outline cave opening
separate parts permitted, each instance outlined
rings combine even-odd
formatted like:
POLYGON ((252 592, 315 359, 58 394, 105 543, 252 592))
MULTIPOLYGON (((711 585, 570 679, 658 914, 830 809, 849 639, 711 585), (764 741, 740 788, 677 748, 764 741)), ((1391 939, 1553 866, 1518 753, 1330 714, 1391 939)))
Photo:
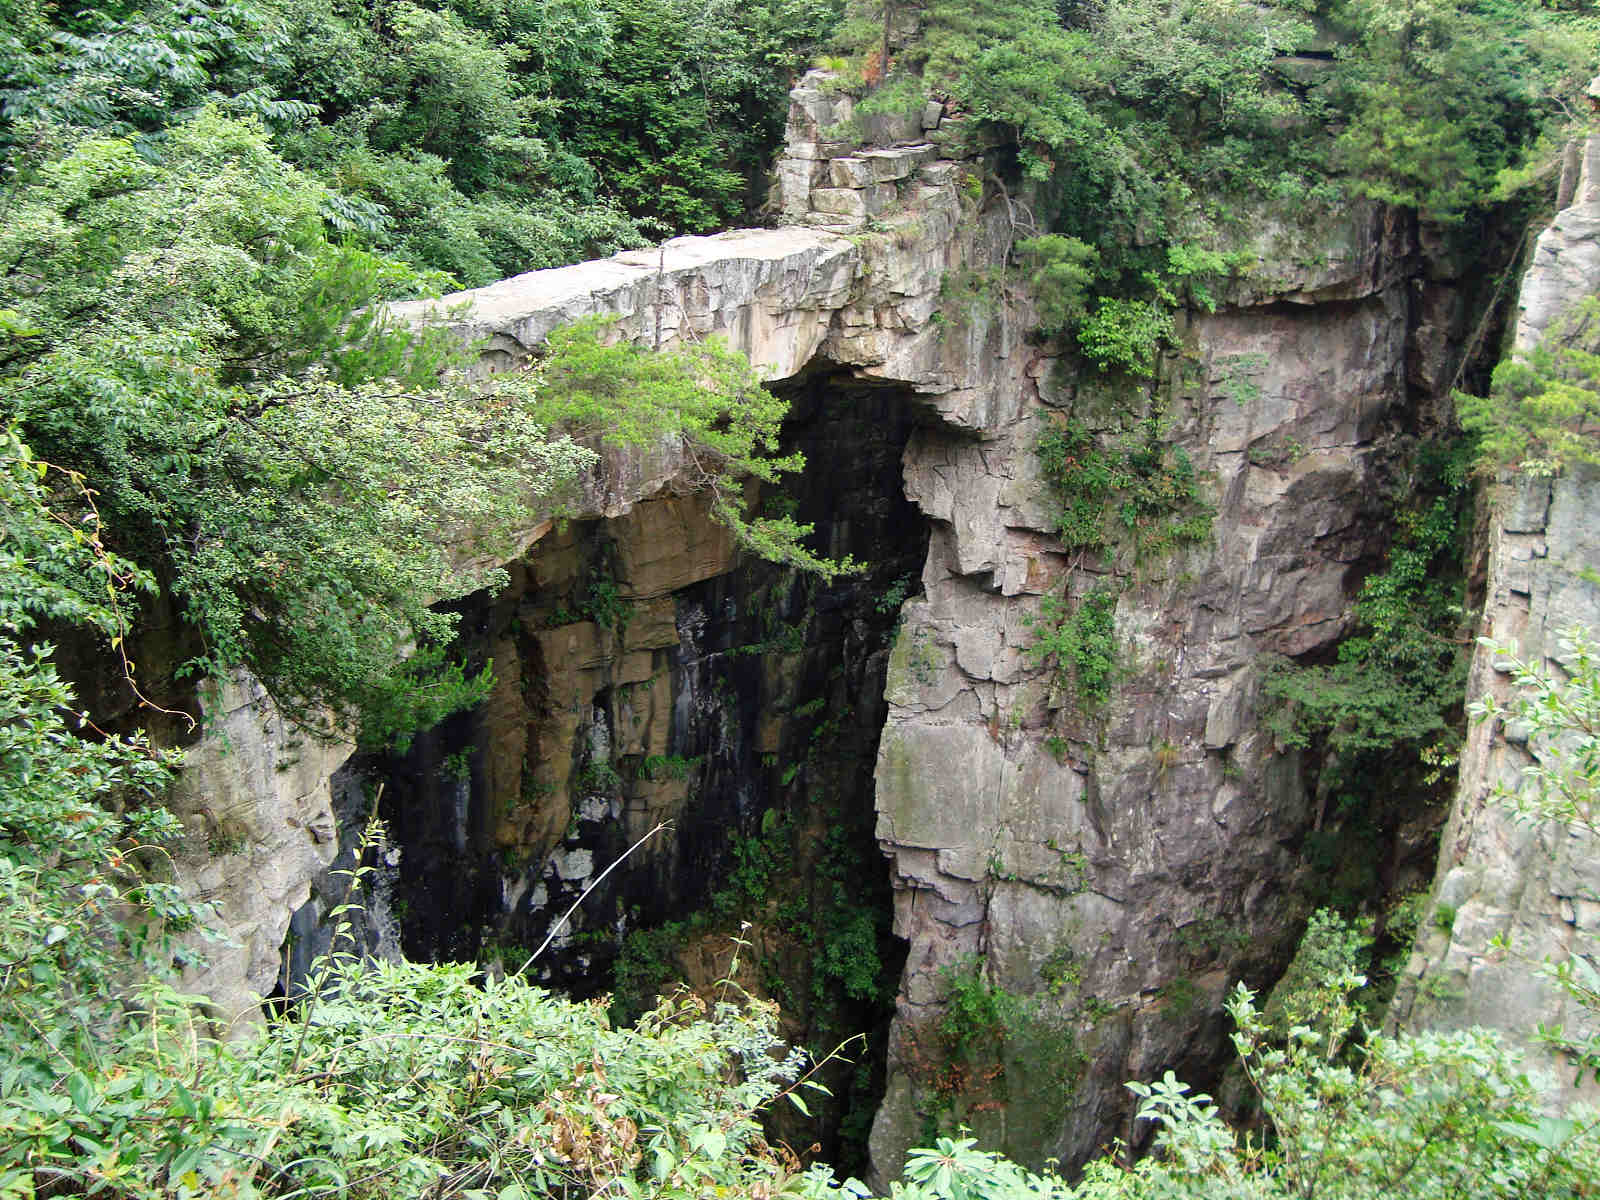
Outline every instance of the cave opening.
MULTIPOLYGON (((865 1169, 865 1138, 883 1086, 883 1050, 906 948, 893 934, 888 865, 874 839, 874 765, 887 710, 884 682, 902 601, 919 591, 930 524, 904 494, 901 459, 912 432, 927 416, 908 387, 861 380, 822 360, 769 387, 790 402, 779 450, 804 454, 805 470, 753 495, 757 512, 813 525, 812 549, 862 566, 828 581, 739 552, 698 495, 656 494, 617 517, 575 520, 548 535, 510 569, 510 587, 461 600, 461 649, 470 664, 493 663, 496 689, 485 703, 419 735, 405 754, 354 759, 341 823, 352 840, 378 782, 392 850, 384 886, 390 904, 360 935, 367 950, 425 960, 477 960, 489 970, 515 970, 549 937, 529 976, 577 998, 613 994, 613 1017, 628 1021, 680 981, 706 992, 727 972, 739 938, 738 983, 781 1006, 784 1036, 821 1056, 852 1035, 866 1034, 868 1047, 832 1064, 824 1077, 832 1092, 807 1123, 796 1112, 775 1115, 775 1134, 851 1171, 865 1169), (382 929, 398 930, 399 946, 383 944, 382 929)), ((339 901, 330 888, 296 918, 294 962, 307 960, 319 914, 339 901)))

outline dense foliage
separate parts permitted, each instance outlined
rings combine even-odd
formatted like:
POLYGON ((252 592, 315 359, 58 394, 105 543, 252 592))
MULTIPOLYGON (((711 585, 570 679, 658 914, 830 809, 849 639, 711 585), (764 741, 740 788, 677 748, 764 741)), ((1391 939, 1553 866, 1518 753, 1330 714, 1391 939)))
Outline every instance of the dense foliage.
POLYGON ((760 196, 759 182, 781 131, 785 82, 835 20, 829 0, 688 3, 683 0, 477 0, 431 4, 377 0, 187 0, 178 4, 103 3, 66 11, 32 0, 7 0, 0 11, 0 145, 13 172, 52 155, 79 130, 131 137, 154 158, 167 131, 208 103, 231 116, 255 116, 272 124, 278 153, 328 186, 336 197, 327 214, 340 232, 471 285, 640 243, 646 235, 704 230, 742 216, 760 196))
POLYGON ((102 804, 132 801, 159 783, 163 766, 135 744, 83 742, 65 731, 59 711, 71 698, 47 666, 7 647, 0 647, 5 726, 0 755, 6 787, 0 797, 0 939, 6 960, 0 1022, 8 1050, 0 1081, 0 1195, 95 1194, 130 1197, 295 1195, 584 1196, 611 1185, 629 1194, 696 1196, 713 1184, 758 1187, 785 1174, 752 1118, 761 1106, 798 1083, 804 1064, 776 1039, 774 1012, 731 991, 713 1007, 687 996, 662 1003, 630 1029, 611 1029, 602 1008, 560 1000, 515 978, 487 982, 471 966, 365 965, 341 955, 316 969, 317 990, 289 1018, 226 1045, 210 1039, 201 999, 172 991, 164 936, 192 914, 133 869, 175 831, 165 809, 129 807, 120 817, 102 804))
POLYGON ((1454 225, 1554 162, 1558 131, 1583 108, 1579 95, 1594 66, 1597 26, 1587 13, 1537 0, 1404 0, 1283 0, 1265 5, 1227 0, 855 0, 840 34, 861 81, 884 80, 883 94, 944 97, 955 111, 1003 130, 1016 148, 1020 173, 1037 183, 1040 240, 1017 245, 1037 291, 1045 332, 1072 333, 1091 362, 1142 375, 1171 328, 1160 318, 1181 300, 1209 307, 1215 280, 1247 269, 1262 214, 1293 223, 1365 198, 1417 208, 1429 221, 1454 225), (915 33, 884 37, 885 22, 915 33))
POLYGON ((1596 435, 1595 417, 1600 414, 1600 331, 1596 327, 1600 298, 1590 296, 1560 315, 1526 353, 1502 362, 1495 371, 1488 397, 1457 394, 1464 427, 1478 435, 1482 464, 1490 470, 1510 468, 1532 475, 1552 475, 1566 468, 1600 464, 1600 439, 1596 435))
MULTIPOLYGON (((683 204, 661 228, 702 227, 741 209, 744 177, 731 169, 765 155, 776 132, 781 62, 828 24, 826 10, 668 6, 634 29, 601 4, 451 6, 198 3, 107 7, 64 15, 48 5, 8 5, 0 55, 5 220, 0 239, 0 423, 17 428, 33 452, 81 476, 105 519, 104 538, 176 599, 187 624, 176 661, 158 664, 183 676, 249 666, 287 710, 310 728, 358 728, 367 742, 396 741, 481 697, 489 681, 443 659, 455 619, 429 605, 494 582, 534 514, 550 512, 593 453, 548 431, 555 420, 592 443, 674 438, 687 446, 719 514, 751 548, 812 568, 836 568, 801 549, 793 522, 746 521, 734 472, 771 480, 799 463, 772 455, 782 410, 728 354, 708 345, 656 357, 604 346, 593 330, 558 340, 548 370, 504 379, 490 396, 454 375, 462 351, 442 332, 395 327, 382 303, 640 241, 639 213, 663 195, 653 182, 601 198, 601 159, 625 153, 577 110, 622 77, 607 66, 629 37, 678 39, 678 72, 741 67, 718 108, 691 118, 701 172, 676 172, 683 204), (610 397, 611 420, 587 423, 583 388, 610 397)), ((694 109, 682 79, 637 87, 631 103, 694 109)), ((683 135, 653 123, 652 156, 683 135)), ((128 636, 139 606, 128 605, 114 637, 128 636)), ((639 110, 617 104, 607 117, 634 123, 639 110)))
MULTIPOLYGON (((283 1019, 228 1043, 212 1040, 203 1003, 171 987, 205 919, 166 877, 176 822, 158 803, 176 761, 141 739, 104 735, 58 672, 40 630, 88 629, 121 657, 158 589, 182 609, 180 673, 252 668, 308 726, 358 723, 369 741, 392 741, 482 696, 488 681, 445 660, 453 623, 432 601, 494 582, 523 529, 593 458, 584 440, 639 446, 674 439, 743 543, 780 561, 828 573, 792 521, 748 518, 736 475, 771 482, 800 464, 775 453, 782 408, 715 344, 646 356, 585 325, 556 336, 545 362, 473 391, 454 372, 458 350, 440 335, 390 325, 382 305, 743 216, 777 134, 784 79, 834 21, 830 0, 349 0, 113 0, 67 11, 39 0, 0 2, 0 771, 0 1196, 542 1196, 866 1195, 764 1142, 759 1114, 779 1099, 805 1111, 804 1062, 780 1043, 774 1011, 727 986, 713 1003, 681 995, 614 1029, 599 1005, 577 1005, 471 968, 324 961, 283 1019)), ((1039 183, 1057 231, 1018 243, 1047 326, 1103 371, 1149 377, 1180 302, 1210 306, 1213 282, 1244 262, 1217 249, 1241 203, 1370 196, 1455 222, 1529 165, 1593 52, 1590 31, 1563 6, 1511 0, 1235 4, 1225 0, 928 0, 915 44, 862 70, 915 98, 924 86, 1013 135, 1022 172, 1039 183), (1291 68, 1282 53, 1319 42, 1319 24, 1342 49, 1291 68)), ((1240 1138, 1175 1079, 1133 1085, 1161 1149, 1132 1166, 1107 1158, 1073 1186, 948 1139, 911 1156, 900 1198, 1594 1194, 1599 1153, 1592 1119, 1544 1120, 1512 1054, 1488 1034, 1356 1037, 1359 937, 1319 917, 1300 984, 1263 1009, 1242 989, 1229 1007, 1266 1136, 1240 1138)), ((1456 660, 1412 614, 1445 604, 1428 579, 1456 537, 1456 511, 1445 500, 1409 512, 1398 552, 1362 593, 1360 634, 1311 691, 1292 692, 1286 741, 1317 731, 1359 752, 1438 728, 1424 695, 1456 660)), ((1207 525, 1189 464, 1161 448, 1153 424, 1112 445, 1069 425, 1040 446, 1075 549, 1131 538, 1136 552, 1204 539, 1207 525)), ((1594 362, 1558 339, 1543 359, 1504 377, 1489 449, 1533 447, 1538 463, 1583 459, 1594 362)), ((1565 686, 1518 667, 1533 736, 1566 739, 1536 770, 1537 814, 1592 822, 1594 653, 1565 686)), ((1115 591, 1048 609, 1036 656, 1089 699, 1105 695, 1114 667, 1115 591)), ((993 1035, 1006 1005, 975 971, 947 1036, 993 1035)), ((848 991, 871 989, 863 928, 855 958, 825 965, 848 991)), ((901 6, 884 0, 845 35, 872 46, 901 6)), ((1572 963, 1554 967, 1591 1007, 1600 989, 1572 963)))

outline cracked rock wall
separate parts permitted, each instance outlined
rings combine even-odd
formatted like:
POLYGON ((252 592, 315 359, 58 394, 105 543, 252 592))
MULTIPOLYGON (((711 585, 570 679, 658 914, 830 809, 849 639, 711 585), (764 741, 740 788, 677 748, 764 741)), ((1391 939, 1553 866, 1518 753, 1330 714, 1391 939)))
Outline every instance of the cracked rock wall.
MULTIPOLYGON (((875 125, 865 146, 850 98, 815 71, 794 90, 777 200, 787 227, 673 240, 656 249, 519 277, 433 305, 399 306, 408 320, 464 303, 448 320, 486 348, 486 370, 520 361, 557 325, 589 314, 613 315, 615 335, 658 347, 715 332, 746 353, 767 379, 785 379, 818 362, 913 392, 921 410, 902 459, 905 494, 933 527, 919 595, 906 604, 891 658, 876 775, 877 834, 893 876, 896 929, 909 948, 890 1045, 888 1091, 871 1136, 875 1168, 890 1177, 931 1121, 962 1119, 1022 1159, 1080 1161, 1112 1135, 1131 1136, 1123 1081, 1173 1068, 1198 1081, 1215 1077, 1225 1052, 1220 997, 1232 979, 1269 983, 1290 955, 1302 921, 1300 840, 1315 822, 1308 763, 1273 746, 1256 721, 1263 655, 1328 653, 1348 629, 1350 598, 1387 543, 1380 486, 1421 408, 1446 394, 1470 308, 1458 268, 1431 259, 1412 224, 1370 206, 1255 226, 1256 270, 1231 288, 1217 313, 1194 317, 1156 387, 1133 402, 1162 413, 1166 438, 1188 452, 1216 514, 1209 541, 1154 562, 1067 555, 1054 533, 1033 446, 1055 414, 1103 412, 1100 384, 1026 340, 1026 306, 944 286, 1003 264, 1013 236, 994 157, 961 121, 934 110, 875 125), (1121 671, 1103 709, 1074 707, 1027 656, 1043 595, 1065 588, 1073 598, 1114 582, 1121 671), (954 1074, 938 1028, 951 967, 980 959, 991 982, 1041 998, 1030 1036, 1003 1048, 995 1070, 954 1074)), ((610 458, 589 482, 575 518, 614 521, 669 493, 679 462, 669 450, 610 458)), ((274 946, 331 844, 302 864, 285 855, 280 883, 240 925, 254 947, 274 946)), ((333 750, 298 783, 283 825, 332 831, 327 781, 342 755, 333 750)), ((539 654, 572 657, 551 678, 589 669, 595 648, 561 644, 554 632, 539 654)), ((255 948, 216 988, 241 997, 260 985, 255 948)), ((484 770, 508 775, 531 741, 485 748, 484 770)), ((516 838, 549 844, 559 820, 535 804, 538 830, 516 838)), ((268 796, 278 784, 243 779, 214 785, 268 796)), ((251 829, 246 853, 267 852, 277 831, 251 829)), ((254 886, 243 870, 218 884, 242 893, 254 886)), ((547 522, 526 532, 530 546, 551 534, 547 522)), ((275 754, 269 730, 255 756, 275 754)))
MULTIPOLYGON (((715 334, 749 357, 765 379, 788 379, 817 361, 842 365, 861 379, 908 383, 954 425, 977 428, 990 418, 1005 383, 988 365, 1017 343, 1018 331, 987 319, 970 323, 960 337, 944 337, 931 321, 947 270, 997 261, 1003 253, 1004 204, 972 183, 987 171, 955 123, 930 112, 906 130, 882 130, 874 146, 854 134, 823 144, 818 123, 834 120, 822 74, 812 72, 795 91, 790 127, 787 212, 809 219, 789 227, 672 239, 656 249, 524 275, 438 301, 395 305, 402 320, 442 319, 483 349, 486 372, 525 361, 553 328, 587 316, 613 317, 612 335, 656 348, 715 334), (848 197, 871 192, 857 207, 848 197)), ((191 891, 215 903, 227 944, 193 985, 211 995, 225 1019, 252 1018, 258 997, 275 986, 285 930, 339 849, 331 779, 350 757, 349 745, 310 743, 287 725, 252 680, 245 678, 204 706, 222 722, 192 750, 176 802, 194 836, 179 868, 191 891)), ((644 501, 635 524, 667 510, 682 463, 678 450, 666 445, 649 451, 607 454, 565 517, 626 523, 644 501)), ((718 573, 728 548, 717 541, 708 561, 668 561, 685 549, 677 533, 657 530, 663 545, 646 548, 663 577, 702 579, 718 573)), ((510 777, 520 768, 521 746, 489 747, 487 771, 510 777)), ((583 672, 584 646, 551 643, 542 653, 565 657, 555 673, 583 672)), ((560 834, 545 806, 533 805, 539 827, 526 840, 541 844, 560 834)), ((553 534, 553 518, 523 531, 529 548, 553 534)), ((489 705, 512 708, 504 683, 489 705)))
POLYGON ((906 450, 906 492, 935 523, 922 596, 907 605, 889 674, 890 718, 879 747, 877 833, 894 871, 896 930, 910 942, 890 1052, 888 1091, 872 1134, 873 1167, 886 1180, 932 1125, 964 1123, 1021 1160, 1081 1162, 1115 1135, 1137 1142, 1122 1082, 1174 1068, 1191 1081, 1215 1081, 1226 1058, 1221 998, 1234 979, 1269 985, 1291 953, 1303 920, 1301 840, 1317 820, 1310 767, 1258 729, 1258 692, 1265 656, 1327 654, 1348 630, 1351 597, 1387 545, 1381 487, 1428 391, 1417 375, 1453 376, 1466 310, 1447 271, 1425 267, 1413 225, 1378 208, 1358 208, 1295 227, 1262 223, 1258 266, 1215 314, 1197 316, 1146 404, 1193 461, 1216 511, 1210 541, 1156 562, 1066 553, 1053 535, 1033 446, 1056 412, 1096 421, 1098 385, 1076 368, 1014 343, 992 361, 1000 385, 979 418, 924 428, 906 450), (1103 708, 1073 704, 1028 657, 1043 593, 1079 598, 1109 583, 1115 587, 1120 673, 1103 708), (982 1065, 963 1065, 941 1020, 953 977, 977 965, 990 984, 1034 999, 1032 1013, 982 1065))
MULTIPOLYGON (((1600 847, 1591 833, 1554 824, 1517 822, 1495 794, 1498 788, 1517 790, 1531 753, 1524 733, 1497 720, 1472 725, 1460 759, 1458 793, 1442 843, 1433 898, 1392 1011, 1392 1023, 1411 1029, 1485 1026, 1503 1030, 1544 1071, 1543 1082, 1553 1105, 1572 1098, 1573 1066, 1564 1054, 1530 1038, 1537 1024, 1563 1025, 1578 1038, 1600 1030, 1596 1014, 1580 1008, 1536 966, 1600 953, 1600 847)), ((1488 591, 1479 632, 1559 678, 1566 658, 1560 632, 1574 625, 1600 631, 1600 593, 1592 572, 1600 566, 1600 480, 1592 470, 1572 470, 1555 479, 1504 478, 1493 488, 1487 537, 1488 591)), ((1521 288, 1516 350, 1533 348, 1563 313, 1600 290, 1600 137, 1589 137, 1582 151, 1582 171, 1573 201, 1540 237, 1521 288)), ((1473 658, 1467 697, 1507 700, 1513 691, 1503 662, 1481 645, 1473 658)), ((1600 1095, 1592 1080, 1585 1095, 1600 1095)))

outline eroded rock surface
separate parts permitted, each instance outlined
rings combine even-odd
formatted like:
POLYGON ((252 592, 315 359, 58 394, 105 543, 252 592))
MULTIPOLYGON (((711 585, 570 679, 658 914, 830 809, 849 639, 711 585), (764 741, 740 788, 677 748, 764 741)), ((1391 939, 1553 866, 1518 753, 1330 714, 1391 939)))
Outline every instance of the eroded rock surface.
MULTIPOLYGON (((1525 733, 1496 720, 1472 725, 1461 756, 1459 789, 1441 847, 1435 892, 1394 1007, 1394 1023, 1413 1029, 1480 1025, 1499 1029, 1527 1048, 1531 1060, 1546 1070, 1545 1083, 1553 1104, 1570 1098, 1574 1072, 1565 1055, 1531 1039, 1537 1025, 1564 1025, 1577 1038, 1596 1031, 1600 1023, 1537 968, 1600 952, 1600 847, 1591 833, 1559 825, 1519 822, 1495 792, 1520 789, 1522 769, 1532 761, 1525 733)), ((1567 658, 1560 634, 1571 626, 1600 630, 1600 593, 1592 573, 1600 563, 1600 482, 1590 470, 1574 470, 1555 478, 1505 478, 1492 489, 1488 541, 1488 589, 1480 633, 1558 678, 1567 658)), ((1582 154, 1583 168, 1573 201, 1540 236, 1522 287, 1516 346, 1528 351, 1577 303, 1600 292, 1600 138, 1590 137, 1582 154)), ((1474 652, 1467 697, 1506 701, 1513 689, 1503 661, 1482 645, 1474 652)))
MULTIPOLYGON (((1066 555, 1054 531, 1034 449, 1039 433, 1064 410, 1093 424, 1104 407, 1089 376, 1030 351, 995 361, 1004 383, 976 438, 939 425, 921 432, 906 452, 906 491, 935 523, 922 597, 907 606, 889 677, 890 718, 879 749, 877 834, 893 860, 897 930, 910 941, 885 1101, 872 1137, 875 1168, 890 1178, 930 1118, 964 1121, 1020 1158, 1080 1160, 1122 1129, 1124 1082, 1176 1066, 1191 1079, 1216 1076, 1222 992, 1235 979, 1269 980, 1292 947, 1304 909, 1294 890, 1305 869, 1296 846, 1317 817, 1299 756, 1280 752, 1257 726, 1257 693, 1266 656, 1325 652, 1347 631, 1352 590, 1385 545, 1379 494, 1400 411, 1407 405, 1408 285, 1416 248, 1408 227, 1381 213, 1357 210, 1323 232, 1333 255, 1268 258, 1222 310, 1195 320, 1182 355, 1155 394, 1119 400, 1160 414, 1167 439, 1187 452, 1216 511, 1206 543, 1141 563, 1128 552, 1066 555), (1073 604, 1099 588, 1115 588, 1119 676, 1101 704, 1068 696, 1031 655, 1042 595, 1063 588, 1073 604), (978 961, 991 984, 1035 999, 1036 1013, 987 1068, 951 1075, 943 1004, 954 976, 978 961)), ((1305 244, 1279 229, 1264 244, 1305 244)))
MULTIPOLYGON (((1457 266, 1429 256, 1412 224, 1370 206, 1257 226, 1259 267, 1189 326, 1155 386, 1109 392, 1078 363, 1028 342, 1026 303, 996 274, 1017 232, 982 145, 942 110, 880 123, 865 146, 850 101, 814 72, 795 89, 776 202, 789 226, 699 238, 510 280, 401 315, 443 311, 498 369, 525 358, 556 325, 591 314, 614 316, 614 334, 656 347, 719 333, 776 382, 815 372, 831 380, 816 403, 854 403, 900 438, 903 497, 859 495, 826 550, 852 547, 853 526, 922 561, 888 658, 886 693, 854 709, 872 727, 840 753, 876 753, 876 834, 893 872, 895 928, 909 947, 891 1040, 887 1094, 872 1134, 874 1167, 888 1177, 931 1122, 966 1121, 1019 1158, 1080 1160, 1127 1127, 1124 1080, 1172 1069, 1204 1082, 1225 1057, 1220 997, 1232 979, 1269 983, 1291 953, 1303 919, 1301 839, 1321 820, 1306 764, 1259 729, 1259 690, 1265 655, 1325 655, 1348 630, 1351 596, 1387 544, 1381 485, 1424 408, 1449 392, 1473 309, 1457 266), (1115 409, 1147 413, 1192 462, 1214 519, 1200 543, 1159 555, 1064 553, 1034 451, 1040 432, 1067 412, 1109 431, 1115 409), (1032 654, 1043 596, 1065 590, 1069 604, 1112 587, 1119 669, 1103 703, 1076 700, 1032 654), (987 982, 1036 999, 1031 1020, 980 1069, 959 1068, 939 1024, 952 976, 974 964, 987 982)), ((483 864, 431 894, 440 933, 462 913, 494 911, 540 929, 658 818, 688 821, 697 791, 715 794, 737 823, 815 766, 816 743, 801 748, 802 681, 820 662, 784 648, 754 633, 752 602, 765 595, 782 623, 801 624, 796 593, 741 581, 733 551, 691 499, 670 494, 678 463, 669 450, 607 459, 564 533, 539 525, 504 600, 465 600, 469 635, 482 637, 501 682, 482 710, 421 738, 414 761, 380 768, 411 788, 424 829, 401 832, 443 863, 470 850, 483 864), (626 624, 606 618, 602 578, 630 608, 626 624)), ((859 593, 817 597, 802 624, 831 640, 852 689, 881 676, 880 609, 859 593)), ((715 853, 683 832, 640 854, 641 878, 705 883, 715 853)), ((585 970, 584 948, 616 935, 648 900, 625 884, 602 922, 567 937, 560 981, 585 970)), ((283 886, 250 921, 265 946, 304 890, 289 859, 283 886)), ((812 468, 841 472, 838 494, 860 484, 849 438, 824 445, 812 468)), ((301 826, 332 829, 324 783, 296 794, 301 826)), ((828 674, 807 691, 830 717, 848 698, 828 674)), ((227 986, 259 985, 254 950, 227 986)), ((800 493, 826 503, 829 479, 800 493)))
MULTIPOLYGON (((674 239, 656 249, 525 275, 436 302, 397 305, 401 320, 443 320, 483 348, 486 371, 525 361, 553 328, 592 315, 611 319, 610 335, 655 348, 720 335, 772 381, 793 377, 812 364, 843 364, 863 382, 893 381, 930 395, 948 421, 977 427, 995 405, 999 384, 987 360, 1016 341, 1016 333, 982 322, 949 339, 930 322, 946 271, 998 256, 1003 206, 984 201, 978 163, 929 147, 866 146, 852 133, 809 166, 835 182, 833 204, 852 207, 844 193, 872 191, 873 225, 833 212, 820 224, 674 239)), ((676 496, 681 452, 665 447, 606 455, 566 515, 571 528, 601 522, 630 620, 610 628, 586 614, 553 612, 556 596, 577 605, 593 567, 579 538, 543 520, 525 532, 528 560, 510 564, 513 597, 532 589, 546 597, 515 636, 506 625, 489 648, 500 682, 481 713, 484 746, 452 761, 450 777, 413 780, 415 797, 443 816, 425 837, 462 848, 484 838, 523 873, 548 859, 555 875, 537 884, 472 883, 503 890, 496 903, 515 911, 542 890, 540 909, 581 888, 605 865, 578 834, 618 822, 624 811, 583 796, 578 773, 611 759, 672 760, 666 733, 686 699, 675 658, 693 659, 693 630, 685 631, 684 596, 727 576, 735 563, 732 544, 693 497, 676 496), (590 747, 603 708, 615 745, 590 747), (529 718, 528 697, 544 697, 529 718)), ((228 834, 201 838, 184 870, 196 891, 219 904, 222 930, 238 945, 220 952, 196 986, 210 991, 227 1017, 246 1016, 277 978, 283 933, 338 849, 330 778, 349 756, 349 746, 305 745, 246 680, 249 697, 221 701, 222 723, 191 755, 179 806, 198 830, 209 807, 235 814, 228 834)), ((665 779, 636 781, 642 802, 619 827, 631 832, 682 810, 690 786, 670 768, 665 779)), ((815 75, 797 89, 792 125, 814 123, 815 75)), ((829 200, 808 190, 784 203, 801 214, 819 213, 829 200)), ((418 741, 423 758, 430 743, 453 735, 433 730, 418 741)), ((919 546, 920 530, 906 529, 906 545, 919 546)), ((851 470, 846 455, 830 465, 851 470)), ((769 728, 757 741, 777 743, 769 728)))
POLYGON ((822 231, 783 228, 737 231, 712 236, 675 238, 652 250, 625 251, 608 259, 531 272, 434 302, 418 301, 393 306, 400 320, 442 320, 482 347, 486 364, 492 368, 526 360, 552 330, 584 318, 600 316, 614 322, 615 336, 663 350, 682 340, 717 334, 748 355, 768 379, 794 374, 818 352, 834 312, 848 301, 858 264, 856 249, 848 240, 822 231))
POLYGON ((215 923, 226 939, 204 943, 207 966, 185 982, 193 991, 209 996, 226 1023, 248 1022, 257 1016, 260 999, 277 985, 288 916, 307 901, 313 879, 332 862, 339 848, 338 826, 332 811, 332 777, 354 749, 347 743, 318 740, 289 723, 255 680, 242 673, 202 698, 211 720, 205 737, 188 751, 185 766, 169 802, 188 834, 174 862, 192 897, 215 907, 215 923))

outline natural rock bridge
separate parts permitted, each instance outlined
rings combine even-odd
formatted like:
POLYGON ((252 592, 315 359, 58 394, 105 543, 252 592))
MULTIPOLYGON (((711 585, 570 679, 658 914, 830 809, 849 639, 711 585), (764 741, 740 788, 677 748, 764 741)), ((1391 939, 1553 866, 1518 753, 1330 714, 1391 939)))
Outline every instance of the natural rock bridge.
MULTIPOLYGON (((839 432, 812 461, 883 556, 910 555, 921 582, 901 611, 892 656, 860 675, 875 725, 850 745, 876 755, 877 836, 893 873, 896 931, 909 945, 873 1155, 886 1174, 920 1131, 928 1086, 921 1043, 941 1005, 943 968, 981 954, 996 982, 1022 992, 1047 991, 1046 1010, 1076 1044, 1077 1075, 1067 1090, 1055 1064, 1007 1059, 1009 1087, 1060 1102, 971 1109, 963 1118, 1022 1157, 1080 1158, 1118 1130, 1123 1081, 1174 1066, 1191 1078, 1213 1077, 1223 1058, 1218 1004, 1232 979, 1268 980, 1284 964, 1305 914, 1295 892, 1310 870, 1297 848, 1319 818, 1310 763, 1277 747, 1257 722, 1263 656, 1326 654, 1348 630, 1352 592, 1387 544, 1380 486, 1412 413, 1447 396, 1472 324, 1471 282, 1426 259, 1414 223, 1368 207, 1257 226, 1258 267, 1215 314, 1193 315, 1165 382, 1122 401, 1161 416, 1168 439, 1188 453, 1215 509, 1211 540, 1152 564, 1063 554, 1032 447, 1056 411, 1103 412, 1102 385, 1070 358, 1025 340, 1026 302, 944 285, 1001 266, 1016 233, 990 164, 937 112, 884 132, 873 150, 829 141, 850 108, 810 75, 795 92, 779 179, 785 227, 671 240, 658 248, 521 276, 443 300, 396 306, 408 318, 442 310, 495 368, 526 357, 553 328, 590 315, 613 318, 617 335, 657 348, 716 334, 744 353, 775 386, 823 371, 846 402, 839 432), (1123 669, 1103 710, 1076 711, 1029 653, 1043 594, 1077 597, 1113 584, 1123 669), (896 495, 866 494, 888 463, 896 495)), ((665 455, 611 463, 573 520, 603 522, 619 557, 617 585, 639 615, 616 634, 589 620, 515 622, 505 613, 577 578, 584 548, 560 533, 537 543, 483 623, 502 684, 475 720, 473 775, 432 796, 445 824, 415 835, 435 844, 519 849, 519 866, 495 884, 503 911, 528 913, 576 892, 600 865, 590 839, 607 824, 632 831, 688 802, 672 781, 642 786, 621 806, 568 805, 572 764, 597 752, 662 756, 704 713, 709 618, 736 556, 692 507, 661 497, 678 464, 665 455)), ((339 847, 335 779, 350 747, 303 746, 261 695, 244 684, 214 702, 220 727, 193 753, 178 805, 198 833, 219 803, 248 834, 243 849, 217 860, 197 851, 185 867, 197 889, 217 900, 235 942, 196 984, 239 1012, 277 980, 285 927, 339 847)), ((784 667, 755 682, 746 738, 752 758, 787 738, 784 667)), ((1399 832, 1383 869, 1423 887, 1433 864, 1399 832)), ((1429 951, 1459 971, 1469 931, 1429 951)), ((851 654, 847 620, 829 653, 851 654)))

